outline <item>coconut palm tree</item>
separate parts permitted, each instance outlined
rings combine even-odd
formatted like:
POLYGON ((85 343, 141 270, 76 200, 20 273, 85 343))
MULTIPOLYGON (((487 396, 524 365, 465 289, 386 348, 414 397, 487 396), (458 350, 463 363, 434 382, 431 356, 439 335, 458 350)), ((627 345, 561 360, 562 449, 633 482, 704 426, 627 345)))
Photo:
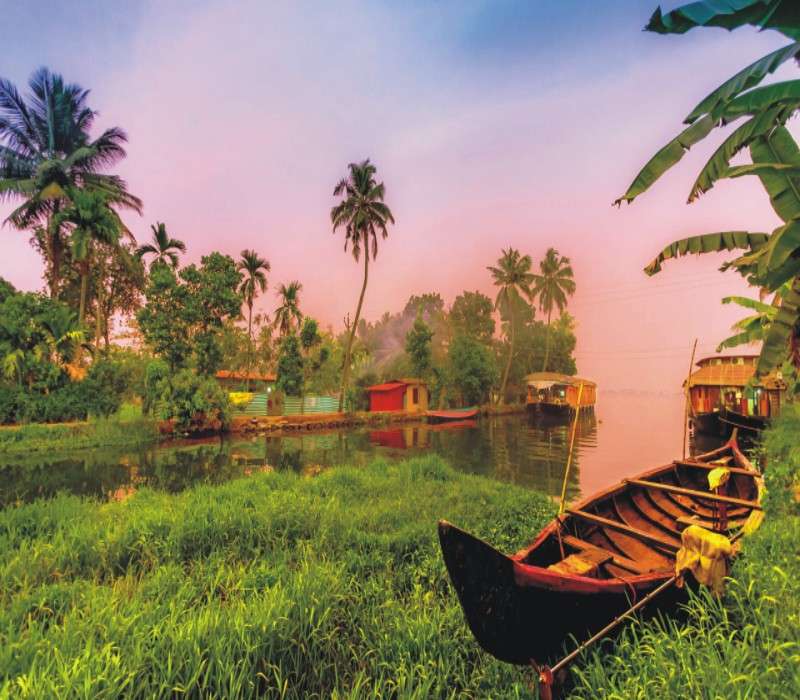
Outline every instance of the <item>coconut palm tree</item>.
POLYGON ((136 255, 142 258, 146 255, 152 255, 156 256, 151 260, 150 266, 157 264, 168 264, 173 270, 177 268, 179 260, 178 253, 186 253, 186 244, 181 240, 170 237, 167 231, 164 223, 158 222, 151 226, 152 236, 152 242, 139 246, 136 250, 136 255))
POLYGON ((531 287, 535 276, 531 273, 532 261, 530 255, 521 255, 519 251, 513 248, 503 251, 497 262, 497 266, 488 266, 487 269, 491 272, 494 283, 499 289, 495 302, 495 309, 498 309, 509 318, 508 328, 509 352, 501 384, 499 398, 501 404, 504 400, 514 349, 516 323, 515 319, 517 306, 524 301, 523 296, 532 301, 534 296, 531 287))
MULTIPOLYGON (((259 292, 265 292, 267 288, 267 280, 266 273, 271 270, 270 264, 266 259, 262 259, 254 250, 245 249, 241 253, 241 258, 236 268, 245 274, 239 290, 248 308, 248 341, 250 346, 248 356, 248 375, 251 371, 254 351, 254 340, 252 334, 253 306, 255 298, 259 292)), ((248 391, 250 381, 248 376, 248 391)))
POLYGON ((349 244, 354 258, 358 263, 363 247, 364 253, 364 278, 355 315, 347 339, 344 359, 342 380, 339 399, 339 412, 343 407, 343 403, 349 380, 351 356, 355 330, 358 326, 368 280, 370 254, 375 259, 378 249, 378 232, 384 240, 388 235, 387 225, 395 223, 392 212, 384 202, 385 185, 375 181, 376 167, 367 159, 359 163, 349 163, 349 174, 337 184, 333 192, 334 196, 343 198, 331 211, 331 219, 334 233, 342 226, 345 231, 345 252, 349 244))
POLYGON ((84 191, 78 190, 71 194, 70 201, 67 207, 53 215, 53 225, 70 229, 70 245, 73 258, 77 263, 81 278, 78 325, 84 325, 88 284, 94 244, 98 242, 113 246, 117 245, 123 233, 130 234, 110 204, 106 196, 97 191, 84 191))
POLYGON ((293 328, 299 328, 303 319, 303 315, 299 308, 299 294, 302 290, 302 284, 297 281, 292 281, 287 285, 281 284, 276 295, 281 299, 281 304, 276 310, 274 316, 273 326, 279 329, 279 332, 282 337, 287 335, 292 332, 293 328))
POLYGON ((54 216, 70 202, 71 193, 81 189, 98 191, 108 198, 109 203, 141 213, 142 201, 128 192, 126 182, 117 176, 100 172, 116 163, 126 155, 123 145, 128 139, 121 129, 114 127, 106 130, 95 139, 91 139, 90 132, 97 113, 87 106, 88 91, 75 84, 66 84, 61 76, 42 68, 34 73, 29 82, 30 94, 23 97, 12 83, 0 78, 0 200, 22 199, 22 203, 5 220, 21 231, 36 227, 42 235, 44 257, 49 267, 49 285, 52 298, 58 295, 62 258, 66 243, 63 230, 54 221, 54 216))
POLYGON ((574 294, 576 287, 569 258, 560 255, 557 250, 551 247, 547 251, 544 259, 539 262, 540 273, 534 275, 534 282, 533 293, 538 299, 539 307, 547 316, 547 326, 545 352, 542 371, 546 371, 549 358, 551 331, 551 314, 556 307, 561 314, 567 305, 567 297, 574 294))

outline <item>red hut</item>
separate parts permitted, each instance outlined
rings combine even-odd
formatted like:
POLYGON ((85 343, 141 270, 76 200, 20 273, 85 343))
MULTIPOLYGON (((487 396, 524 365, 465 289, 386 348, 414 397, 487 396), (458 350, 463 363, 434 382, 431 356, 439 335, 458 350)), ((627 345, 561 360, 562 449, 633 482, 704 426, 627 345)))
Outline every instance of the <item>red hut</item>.
POLYGON ((422 380, 410 378, 403 379, 393 380, 383 384, 375 385, 365 388, 369 395, 369 410, 373 412, 378 411, 426 411, 428 407, 428 389, 422 380))

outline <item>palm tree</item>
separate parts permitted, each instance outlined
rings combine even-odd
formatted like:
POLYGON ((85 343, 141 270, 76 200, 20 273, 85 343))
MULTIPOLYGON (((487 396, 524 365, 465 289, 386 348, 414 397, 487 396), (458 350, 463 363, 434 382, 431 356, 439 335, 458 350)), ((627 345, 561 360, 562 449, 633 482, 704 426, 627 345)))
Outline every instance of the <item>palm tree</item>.
POLYGON ((282 300, 280 306, 276 309, 273 323, 274 327, 278 328, 279 332, 282 337, 287 335, 293 330, 293 326, 299 328, 303 319, 303 315, 299 308, 299 294, 302 290, 302 284, 297 281, 292 281, 287 285, 281 284, 276 295, 282 300))
POLYGON ((534 294, 538 299, 540 309, 547 314, 547 327, 545 353, 542 371, 546 371, 549 358, 551 329, 551 316, 555 307, 561 314, 567 305, 567 297, 574 294, 576 287, 569 258, 560 255, 552 246, 547 252, 544 258, 540 263, 540 274, 534 275, 534 294))
POLYGON ((532 265, 532 258, 528 255, 521 255, 519 251, 510 247, 508 250, 503 250, 502 255, 497 262, 497 266, 486 267, 491 273, 495 284, 499 289, 495 302, 495 308, 506 314, 509 319, 509 350, 508 357, 504 371, 499 396, 500 404, 504 401, 506 388, 514 351, 516 320, 515 308, 523 301, 523 295, 532 301, 533 295, 531 287, 535 276, 530 272, 532 265))
POLYGON ((334 234, 339 227, 345 228, 345 252, 350 243, 353 256, 358 261, 363 247, 365 253, 364 260, 364 279, 355 315, 348 336, 344 359, 342 380, 338 411, 342 411, 345 392, 348 386, 352 348, 355 332, 358 325, 368 280, 368 273, 370 253, 374 261, 378 250, 378 232, 385 240, 388 236, 387 225, 395 222, 392 212, 384 202, 385 185, 375 181, 376 167, 367 159, 359 163, 349 163, 349 174, 336 185, 333 195, 343 199, 330 211, 334 234))
POLYGON ((256 251, 247 249, 241 251, 241 258, 236 267, 245 274, 239 290, 248 308, 248 338, 250 349, 248 363, 248 376, 247 383, 249 391, 250 380, 249 375, 252 365, 254 350, 254 342, 252 334, 253 304, 258 292, 265 292, 267 288, 267 280, 266 273, 271 270, 270 263, 265 259, 260 258, 256 251))
POLYGON ((158 222, 151 226, 152 236, 152 243, 145 244, 140 246, 136 249, 136 254, 141 258, 151 254, 155 256, 150 263, 151 267, 156 264, 168 264, 173 270, 177 268, 179 260, 178 257, 178 252, 186 254, 186 244, 181 240, 170 237, 167 231, 164 223, 158 222))
POLYGON ((71 228, 70 239, 72 256, 77 263, 81 278, 78 320, 79 326, 84 323, 92 250, 95 242, 103 243, 113 246, 117 245, 123 233, 129 233, 117 214, 111 207, 107 197, 96 191, 83 191, 79 190, 71 194, 69 206, 53 215, 53 224, 60 229, 63 225, 71 228))
POLYGON ((34 73, 29 81, 30 93, 25 99, 9 81, 0 78, 0 200, 18 198, 24 201, 5 220, 21 231, 35 226, 42 235, 44 254, 49 267, 49 285, 52 298, 58 295, 62 258, 66 243, 60 227, 53 218, 70 201, 70 193, 80 189, 98 191, 107 197, 110 203, 141 213, 142 201, 129 193, 125 181, 115 175, 103 174, 99 171, 115 164, 126 155, 123 145, 127 140, 126 133, 115 127, 106 130, 92 141, 89 133, 97 114, 87 106, 88 91, 75 84, 66 84, 61 76, 42 68, 34 73))

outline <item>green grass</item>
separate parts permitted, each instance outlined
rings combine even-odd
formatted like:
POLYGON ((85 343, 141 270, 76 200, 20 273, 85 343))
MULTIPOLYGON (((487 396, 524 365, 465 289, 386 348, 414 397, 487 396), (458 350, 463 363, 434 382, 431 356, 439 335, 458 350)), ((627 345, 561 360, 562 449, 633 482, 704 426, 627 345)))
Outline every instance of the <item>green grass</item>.
POLYGON ((175 495, 143 490, 124 502, 103 504, 67 496, 0 511, 0 698, 53 697, 219 697, 334 698, 529 697, 529 673, 497 662, 479 650, 465 624, 460 607, 447 582, 436 539, 436 519, 444 517, 468 527, 507 550, 516 550, 553 515, 554 507, 544 496, 499 482, 455 472, 434 456, 392 465, 379 461, 366 468, 339 468, 310 479, 284 472, 260 473, 219 486, 203 486, 175 495))
POLYGON ((52 451, 63 451, 110 446, 134 445, 158 439, 155 421, 139 416, 123 420, 115 416, 108 419, 93 419, 87 422, 51 424, 29 424, 18 426, 0 428, 0 455, 52 451))
POLYGON ((761 698, 794 700, 800 696, 800 505, 794 499, 794 487, 800 478, 800 413, 790 410, 766 436, 764 448, 768 461, 765 473, 768 494, 765 500, 766 520, 757 533, 743 540, 743 554, 735 561, 723 600, 717 601, 704 591, 692 597, 682 617, 631 624, 616 641, 588 654, 573 667, 571 698, 604 698, 623 700, 654 698, 761 698))

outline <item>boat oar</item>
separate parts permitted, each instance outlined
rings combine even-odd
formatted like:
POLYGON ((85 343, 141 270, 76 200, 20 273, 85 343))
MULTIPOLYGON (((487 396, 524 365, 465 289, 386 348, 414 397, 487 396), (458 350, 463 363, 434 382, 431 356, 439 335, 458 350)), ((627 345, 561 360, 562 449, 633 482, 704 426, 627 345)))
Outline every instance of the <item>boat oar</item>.
POLYGON ((583 381, 579 386, 574 419, 571 434, 567 459, 561 493, 559 509, 557 517, 558 523, 557 534, 562 560, 565 556, 563 544, 561 538, 561 517, 564 512, 567 486, 572 460, 573 447, 577 430, 577 425, 581 406, 581 402, 583 387, 583 381))
POLYGON ((656 588, 639 601, 618 616, 610 623, 551 667, 545 665, 541 667, 534 666, 538 672, 539 692, 541 700, 553 700, 553 688, 555 675, 567 667, 574 659, 598 641, 602 639, 657 596, 675 584, 680 576, 674 575, 656 588))

